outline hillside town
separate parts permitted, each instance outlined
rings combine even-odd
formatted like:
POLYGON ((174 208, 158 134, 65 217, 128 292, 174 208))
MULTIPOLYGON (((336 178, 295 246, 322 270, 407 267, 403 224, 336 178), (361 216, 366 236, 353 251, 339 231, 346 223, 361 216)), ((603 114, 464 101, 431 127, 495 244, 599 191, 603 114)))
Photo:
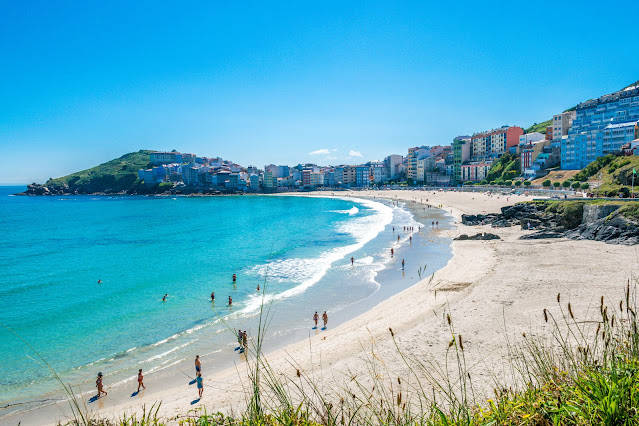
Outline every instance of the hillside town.
POLYGON ((580 103, 573 109, 556 114, 545 129, 526 132, 520 126, 503 126, 465 136, 456 136, 451 144, 408 148, 406 155, 390 154, 381 161, 371 161, 361 164, 345 164, 326 166, 316 164, 280 165, 269 164, 261 168, 251 165, 245 167, 218 157, 212 158, 177 152, 154 152, 150 154, 151 168, 138 170, 138 178, 142 184, 150 186, 169 183, 174 186, 229 191, 267 191, 326 188, 367 188, 390 184, 441 186, 478 183, 491 183, 486 180, 495 162, 509 153, 516 167, 508 171, 509 179, 522 181, 538 179, 555 170, 580 170, 600 157, 610 154, 636 155, 639 144, 639 84, 635 83, 622 90, 580 103))

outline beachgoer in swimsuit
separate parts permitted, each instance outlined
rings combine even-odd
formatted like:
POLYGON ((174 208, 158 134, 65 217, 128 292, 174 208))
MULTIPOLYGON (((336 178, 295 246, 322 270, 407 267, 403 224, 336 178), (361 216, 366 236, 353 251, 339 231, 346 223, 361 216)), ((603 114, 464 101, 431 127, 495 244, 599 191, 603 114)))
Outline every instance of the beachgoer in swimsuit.
POLYGON ((101 372, 99 372, 97 378, 96 382, 96 386, 98 390, 98 394, 97 397, 99 398, 103 392, 106 396, 107 394, 107 393, 105 390, 104 392, 102 378, 103 376, 101 372))
POLYGON ((398 234, 397 241, 399 241, 400 240, 400 236, 398 234))
POLYGON ((166 301, 166 299, 168 295, 169 294, 165 294, 163 297, 162 301, 164 301, 162 302, 166 301))
POLYGON ((98 282, 98 284, 101 284, 101 279, 99 279, 98 282))
POLYGON ((199 359, 199 355, 196 355, 195 362, 195 367, 196 373, 202 372, 201 371, 201 363, 199 359))
POLYGON ((255 290, 259 292, 260 290, 260 286, 261 285, 257 284, 257 289, 255 290))
POLYGON ((247 349, 247 334, 246 329, 242 334, 242 345, 245 350, 247 349))
POLYGON ((145 388, 145 387, 143 383, 143 378, 142 369, 139 369, 138 378, 138 387, 137 392, 139 393, 141 386, 144 390, 145 388))
POLYGON ((405 265, 405 261, 403 258, 402 260, 402 268, 403 270, 405 265))
POLYGON ((233 283, 235 283, 237 278, 235 273, 234 275, 233 273, 232 279, 233 283))
POLYGON ((412 236, 409 236, 409 242, 413 243, 412 242, 412 236))
POLYGON ((324 328, 326 328, 328 320, 328 317, 326 312, 325 310, 322 316, 324 325, 324 328))
POLYGON ((203 390, 203 382, 202 377, 200 372, 198 372, 196 378, 197 385, 199 398, 202 398, 203 390))
POLYGON ((238 344, 239 344, 241 348, 242 346, 242 337, 243 335, 242 330, 238 330, 238 344))
POLYGON ((213 291, 211 294, 211 300, 214 301, 215 300, 215 296, 213 291))
POLYGON ((315 323, 315 327, 317 327, 317 325, 319 317, 317 311, 316 311, 313 317, 313 319, 315 323))
POLYGON ((391 255, 392 258, 394 255, 394 249, 392 248, 390 249, 391 255))
POLYGON ((230 307, 232 304, 232 298, 229 294, 229 301, 228 303, 230 307))
POLYGON ((351 257, 351 263, 353 266, 354 262, 354 257, 351 257))

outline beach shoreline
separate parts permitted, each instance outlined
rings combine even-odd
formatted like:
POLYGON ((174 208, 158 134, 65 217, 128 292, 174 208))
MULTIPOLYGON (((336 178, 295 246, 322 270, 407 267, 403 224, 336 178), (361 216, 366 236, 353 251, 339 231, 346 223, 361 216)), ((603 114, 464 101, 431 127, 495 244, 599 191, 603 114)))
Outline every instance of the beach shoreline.
MULTIPOLYGON (((502 240, 484 241, 453 241, 453 256, 445 267, 436 272, 433 277, 422 280, 336 328, 268 354, 269 363, 277 371, 292 378, 295 368, 314 372, 325 387, 337 384, 349 374, 364 373, 366 348, 374 344, 376 353, 394 368, 401 369, 401 362, 397 360, 395 347, 388 330, 392 328, 397 342, 405 349, 415 352, 424 352, 435 358, 441 357, 450 338, 440 315, 448 311, 455 319, 456 329, 465 336, 469 358, 478 365, 474 374, 486 389, 495 371, 488 366, 498 366, 505 356, 503 349, 504 336, 525 329, 543 333, 544 327, 540 320, 542 309, 549 307, 558 291, 572 300, 576 310, 583 309, 602 294, 616 296, 625 282, 637 269, 637 249, 624 246, 612 246, 592 241, 573 241, 561 239, 549 241, 518 240, 525 231, 512 228, 490 229, 502 240), (583 267, 582 260, 597 251, 597 269, 583 267), (510 329, 499 332, 507 318, 510 329)), ((192 385, 178 384, 170 390, 144 396, 132 402, 110 405, 105 397, 96 412, 99 416, 110 418, 141 411, 142 405, 162 401, 160 416, 173 417, 200 406, 206 406, 208 411, 241 412, 244 401, 242 390, 247 381, 243 365, 215 373, 208 378, 217 386, 210 385, 202 400, 193 404, 196 393, 192 385)), ((385 198, 442 207, 459 221, 462 215, 498 211, 500 207, 533 198, 522 196, 503 196, 445 191, 359 191, 338 194, 344 196, 385 198)), ((23 415, 23 425, 55 423, 56 419, 45 419, 36 411, 23 415)), ((491 228, 481 226, 469 227, 457 223, 457 229, 449 231, 451 237, 464 233, 483 232, 491 228)), ((324 191, 318 194, 299 194, 305 196, 328 196, 324 191)), ((9 420, 15 424, 19 418, 13 415, 9 420)))

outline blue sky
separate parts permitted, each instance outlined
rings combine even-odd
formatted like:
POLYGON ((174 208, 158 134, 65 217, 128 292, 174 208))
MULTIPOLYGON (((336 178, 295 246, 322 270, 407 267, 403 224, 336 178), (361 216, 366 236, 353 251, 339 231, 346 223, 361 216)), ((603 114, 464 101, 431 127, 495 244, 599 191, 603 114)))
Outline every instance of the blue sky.
POLYGON ((331 164, 381 159, 392 152, 404 154, 409 146, 450 143, 453 137, 506 124, 526 127, 589 98, 613 91, 639 79, 639 28, 636 24, 639 2, 617 2, 611 8, 600 2, 577 1, 555 2, 387 2, 182 2, 163 5, 159 2, 6 2, 0 3, 0 141, 4 160, 0 173, 0 183, 39 182, 86 168, 138 149, 171 149, 230 159, 244 165, 316 163, 331 164))

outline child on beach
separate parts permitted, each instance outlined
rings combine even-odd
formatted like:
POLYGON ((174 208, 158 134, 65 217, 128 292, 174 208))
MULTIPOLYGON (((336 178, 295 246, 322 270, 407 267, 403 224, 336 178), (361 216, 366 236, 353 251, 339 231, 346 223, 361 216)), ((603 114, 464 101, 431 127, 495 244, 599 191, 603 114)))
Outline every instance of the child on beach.
POLYGON ((137 391, 139 394, 140 388, 141 386, 143 390, 145 387, 143 383, 143 378, 142 369, 139 369, 138 378, 138 387, 137 391))
POLYGON ((102 378, 103 377, 101 372, 99 372, 97 378, 96 382, 96 386, 98 390, 98 393, 97 397, 99 398, 103 392, 106 396, 107 394, 107 393, 105 390, 104 392, 102 378))
POLYGON ((203 382, 202 377, 200 372, 198 372, 196 378, 197 385, 199 398, 202 398, 203 392, 203 382))

